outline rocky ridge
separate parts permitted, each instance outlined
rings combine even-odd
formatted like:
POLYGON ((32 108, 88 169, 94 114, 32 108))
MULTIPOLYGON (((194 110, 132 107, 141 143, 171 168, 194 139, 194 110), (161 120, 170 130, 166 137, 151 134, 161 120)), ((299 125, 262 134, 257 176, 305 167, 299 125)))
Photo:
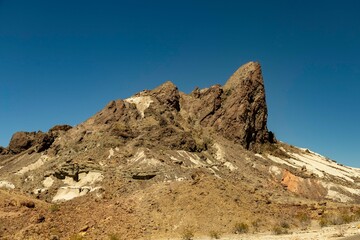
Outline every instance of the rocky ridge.
MULTIPOLYGON (((127 99, 111 101, 104 109, 77 126, 58 125, 46 132, 19 132, 14 134, 7 148, 0 148, 0 187, 25 194, 40 200, 45 204, 61 203, 61 217, 54 216, 44 210, 39 210, 44 217, 53 219, 39 225, 25 220, 19 222, 19 228, 5 231, 2 236, 12 236, 15 232, 20 240, 24 235, 23 229, 32 229, 30 234, 47 240, 52 233, 44 229, 53 229, 57 223, 68 231, 56 234, 64 238, 78 233, 81 224, 88 225, 86 232, 91 239, 105 237, 103 230, 109 227, 106 219, 110 218, 119 221, 120 225, 114 224, 110 229, 132 239, 150 236, 169 236, 182 230, 188 225, 193 225, 197 232, 210 231, 216 225, 229 232, 236 221, 254 221, 261 216, 260 227, 266 229, 276 216, 280 218, 287 214, 291 216, 304 211, 313 219, 317 219, 328 211, 348 211, 349 206, 355 209, 360 200, 360 170, 340 165, 333 161, 306 149, 297 148, 278 141, 267 128, 267 110, 264 85, 260 64, 251 62, 240 67, 223 86, 217 85, 204 89, 195 88, 190 94, 181 93, 172 82, 167 82, 152 90, 145 90, 127 99), (83 214, 84 220, 77 223, 70 221, 75 209, 91 210, 92 215, 83 214), (326 210, 317 201, 328 201, 326 210), (213 219, 212 223, 206 223, 208 219, 213 219), (235 214, 242 211, 242 215, 235 214)), ((8 204, 3 203, 3 212, 9 212, 8 204)), ((4 224, 20 219, 8 217, 4 224)))

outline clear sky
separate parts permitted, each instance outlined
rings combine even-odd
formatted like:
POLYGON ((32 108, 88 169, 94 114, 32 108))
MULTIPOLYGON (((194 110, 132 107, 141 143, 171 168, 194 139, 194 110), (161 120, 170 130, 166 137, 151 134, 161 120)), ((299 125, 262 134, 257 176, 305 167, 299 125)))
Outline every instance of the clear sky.
POLYGON ((151 89, 169 79, 183 91, 189 93, 195 86, 207 87, 217 83, 223 84, 239 66, 249 61, 259 61, 262 65, 265 82, 269 114, 268 123, 269 129, 274 132, 279 140, 298 146, 305 147, 350 166, 360 167, 360 1, 313 1, 260 1, 220 1, 204 0, 158 1, 120 0, 116 1, 66 0, 58 1, 0 0, 0 145, 7 146, 12 134, 17 131, 46 131, 55 124, 78 124, 102 109, 110 100, 128 97, 144 89, 151 89))

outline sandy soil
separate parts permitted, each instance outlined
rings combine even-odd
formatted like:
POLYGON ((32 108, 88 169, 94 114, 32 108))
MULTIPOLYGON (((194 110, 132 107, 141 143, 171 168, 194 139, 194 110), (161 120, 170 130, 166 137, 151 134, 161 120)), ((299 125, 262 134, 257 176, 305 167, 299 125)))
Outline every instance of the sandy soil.
MULTIPOLYGON (((271 232, 267 233, 249 234, 239 234, 223 235, 218 239, 227 240, 321 240, 334 240, 332 239, 355 240, 360 239, 360 222, 353 222, 353 223, 336 226, 332 226, 296 232, 290 233, 292 234, 275 235, 271 232)), ((194 240, 206 240, 215 239, 208 236, 196 236, 195 234, 194 240)), ((179 238, 164 238, 160 240, 175 240, 182 239, 181 237, 179 238)))

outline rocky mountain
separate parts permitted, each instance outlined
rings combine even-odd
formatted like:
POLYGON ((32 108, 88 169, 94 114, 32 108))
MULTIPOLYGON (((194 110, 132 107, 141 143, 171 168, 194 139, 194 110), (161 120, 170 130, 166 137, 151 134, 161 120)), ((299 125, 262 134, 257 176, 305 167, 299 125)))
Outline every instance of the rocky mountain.
POLYGON ((114 233, 124 239, 144 239, 179 236, 190 228, 197 234, 206 234, 212 231, 227 233, 234 232, 234 226, 239 223, 247 223, 257 231, 269 230, 280 221, 286 221, 293 229, 304 225, 302 216, 309 220, 319 221, 325 216, 343 214, 353 217, 358 212, 360 200, 360 170, 339 164, 307 149, 298 148, 276 140, 274 134, 267 129, 267 110, 264 84, 260 64, 251 61, 238 69, 223 86, 217 85, 204 89, 195 88, 190 94, 182 93, 172 82, 167 82, 153 90, 145 90, 127 99, 111 101, 105 108, 78 126, 58 125, 45 132, 19 132, 14 134, 7 148, 0 148, 0 234, 3 239, 67 239, 79 234, 91 239, 104 239, 114 233))

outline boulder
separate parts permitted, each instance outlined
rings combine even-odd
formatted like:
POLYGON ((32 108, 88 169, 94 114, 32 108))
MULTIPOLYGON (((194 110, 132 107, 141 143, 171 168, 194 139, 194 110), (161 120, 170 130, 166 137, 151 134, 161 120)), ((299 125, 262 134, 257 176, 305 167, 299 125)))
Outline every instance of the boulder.
POLYGON ((37 132, 16 132, 12 137, 10 141, 9 146, 8 148, 11 153, 16 154, 20 153, 32 147, 36 146, 36 150, 37 152, 41 152, 49 148, 53 142, 55 138, 50 134, 39 131, 37 132))
POLYGON ((15 133, 14 133, 11 139, 8 147, 11 153, 17 154, 28 149, 34 145, 34 141, 36 133, 37 132, 17 132, 15 133))
POLYGON ((7 149, 1 146, 0 147, 0 155, 2 155, 6 154, 7 151, 5 150, 7 149))

